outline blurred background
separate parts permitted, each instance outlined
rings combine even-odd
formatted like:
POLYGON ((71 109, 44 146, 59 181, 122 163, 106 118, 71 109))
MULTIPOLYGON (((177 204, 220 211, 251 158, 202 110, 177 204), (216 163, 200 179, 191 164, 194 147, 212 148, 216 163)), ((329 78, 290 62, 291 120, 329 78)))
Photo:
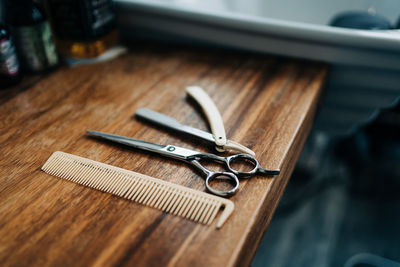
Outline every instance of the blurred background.
POLYGON ((377 118, 351 135, 340 138, 331 139, 320 133, 314 127, 313 134, 309 139, 268 229, 264 236, 253 262, 253 266, 399 266, 400 258, 400 193, 400 106, 382 111, 377 118))

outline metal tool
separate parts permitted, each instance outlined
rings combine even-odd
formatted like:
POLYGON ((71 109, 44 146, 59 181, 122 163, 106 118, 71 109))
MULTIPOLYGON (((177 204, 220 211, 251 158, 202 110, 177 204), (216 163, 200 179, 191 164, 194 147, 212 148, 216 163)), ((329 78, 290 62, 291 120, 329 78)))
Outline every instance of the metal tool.
POLYGON ((261 167, 255 158, 247 154, 238 154, 227 157, 223 157, 208 153, 204 153, 172 145, 161 145, 140 140, 96 131, 87 131, 91 135, 136 148, 153 152, 175 159, 191 164, 205 174, 205 185, 207 190, 216 195, 226 197, 234 195, 238 189, 239 185, 238 177, 243 178, 249 178, 258 173, 266 175, 276 175, 281 172, 278 170, 267 170, 261 167), (204 167, 200 162, 202 160, 209 160, 221 163, 224 163, 229 172, 213 172, 204 167), (214 180, 229 181, 232 185, 232 189, 225 191, 214 189, 209 183, 214 180), (235 170, 232 166, 233 163, 238 163, 245 164, 253 169, 246 171, 235 170))
POLYGON ((221 116, 217 108, 209 96, 199 87, 192 86, 187 88, 187 93, 193 97, 201 106, 210 124, 212 134, 192 127, 181 124, 175 119, 161 113, 145 108, 141 108, 136 111, 135 115, 141 118, 162 126, 181 132, 191 135, 212 143, 216 145, 216 151, 223 152, 227 150, 231 150, 248 154, 252 156, 256 156, 254 152, 248 148, 236 142, 227 139, 225 135, 225 131, 221 116))

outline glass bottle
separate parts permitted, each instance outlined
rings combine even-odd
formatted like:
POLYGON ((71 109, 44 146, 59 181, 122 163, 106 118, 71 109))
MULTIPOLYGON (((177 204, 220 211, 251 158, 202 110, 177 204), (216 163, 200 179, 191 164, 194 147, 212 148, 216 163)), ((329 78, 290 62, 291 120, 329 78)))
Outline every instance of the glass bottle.
POLYGON ((20 81, 19 64, 15 49, 10 33, 5 25, 0 24, 0 88, 3 89, 15 84, 20 81))
POLYGON ((111 0, 46 0, 55 37, 56 46, 61 55, 70 58, 76 59, 97 57, 108 49, 115 45, 118 41, 119 36, 116 27, 116 20, 111 0))
POLYGON ((6 7, 6 18, 16 45, 18 57, 22 68, 29 71, 34 72, 42 71, 53 67, 57 65, 58 59, 49 24, 46 17, 43 9, 36 3, 31 0, 8 0, 6 7))

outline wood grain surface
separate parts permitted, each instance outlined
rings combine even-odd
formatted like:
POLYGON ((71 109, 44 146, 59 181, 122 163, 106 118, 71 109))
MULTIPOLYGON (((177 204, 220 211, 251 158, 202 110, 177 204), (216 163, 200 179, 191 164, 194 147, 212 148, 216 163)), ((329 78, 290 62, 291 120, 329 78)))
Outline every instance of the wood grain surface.
POLYGON ((273 57, 211 49, 138 45, 130 49, 129 53, 109 62, 71 68, 62 67, 40 79, 35 78, 0 93, 0 172, 0 266, 244 266, 250 263, 259 242, 270 221, 311 127, 321 89, 326 73, 326 65, 273 57), (248 180, 241 180, 239 191, 231 200, 235 203, 235 211, 219 231, 214 225, 205 226, 124 199, 51 176, 41 171, 41 167, 53 152, 59 150, 141 173, 199 190, 204 191, 204 181, 199 173, 185 164, 144 152, 90 138, 85 133, 88 129, 118 134, 162 144, 171 144, 207 152, 214 152, 212 146, 138 120, 132 116, 137 108, 144 107, 175 117, 179 122, 208 131, 207 122, 199 107, 185 96, 185 87, 189 85, 200 85, 215 102, 223 117, 228 138, 241 143, 255 151, 260 164, 267 168, 281 168, 281 174, 273 178, 257 176, 248 180))

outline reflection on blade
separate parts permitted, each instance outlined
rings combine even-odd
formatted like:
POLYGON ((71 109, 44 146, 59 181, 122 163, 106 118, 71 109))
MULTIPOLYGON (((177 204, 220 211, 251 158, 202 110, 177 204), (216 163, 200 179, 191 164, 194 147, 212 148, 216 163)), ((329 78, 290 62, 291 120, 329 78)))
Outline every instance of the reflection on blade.
POLYGON ((117 135, 111 134, 95 131, 88 130, 87 132, 92 135, 98 137, 99 137, 115 142, 133 147, 145 150, 156 152, 163 149, 166 146, 155 144, 153 143, 140 140, 121 136, 117 135))
POLYGON ((161 113, 151 110, 147 108, 141 108, 136 111, 135 115, 141 118, 162 126, 175 130, 198 137, 208 142, 215 143, 214 137, 212 134, 195 128, 181 124, 175 119, 171 117, 161 113))
POLYGON ((92 135, 98 137, 114 142, 126 145, 132 147, 148 151, 155 152, 162 155, 181 160, 185 160, 196 155, 201 154, 200 152, 176 146, 168 145, 165 146, 149 142, 131 138, 126 137, 117 135, 94 131, 88 130, 87 132, 92 135))

